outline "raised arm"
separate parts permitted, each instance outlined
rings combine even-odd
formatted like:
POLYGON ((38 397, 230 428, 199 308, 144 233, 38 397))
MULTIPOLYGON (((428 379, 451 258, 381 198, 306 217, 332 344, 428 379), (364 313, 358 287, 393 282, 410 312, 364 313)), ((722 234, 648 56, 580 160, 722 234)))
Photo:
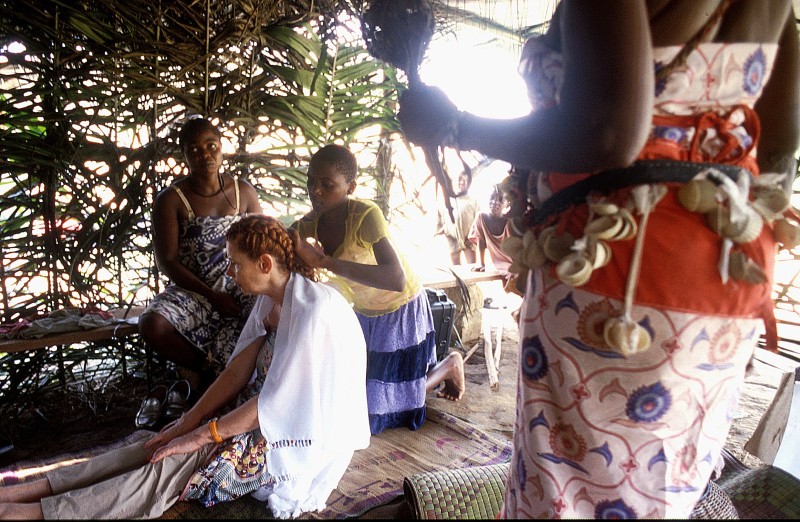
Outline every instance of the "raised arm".
POLYGON ((325 254, 322 248, 313 245, 302 239, 296 230, 291 230, 290 233, 294 240, 297 253, 306 263, 315 268, 324 268, 340 276, 367 286, 399 292, 405 288, 406 276, 397 254, 388 237, 384 237, 373 245, 377 265, 363 264, 339 259, 325 254))
POLYGON ((652 54, 645 2, 629 0, 563 0, 548 39, 558 42, 564 63, 565 77, 558 103, 550 108, 539 110, 526 117, 508 120, 489 119, 463 113, 458 118, 456 108, 437 88, 410 89, 401 96, 398 118, 407 137, 415 143, 443 133, 457 119, 457 141, 460 149, 477 150, 489 156, 532 169, 565 172, 584 172, 627 165, 633 161, 645 142, 649 128, 654 87, 652 54))

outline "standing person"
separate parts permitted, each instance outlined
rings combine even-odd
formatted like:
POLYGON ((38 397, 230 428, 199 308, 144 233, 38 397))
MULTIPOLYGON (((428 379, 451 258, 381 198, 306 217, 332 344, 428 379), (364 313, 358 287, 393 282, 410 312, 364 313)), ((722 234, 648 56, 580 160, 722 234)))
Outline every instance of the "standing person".
POLYGON ((799 49, 796 23, 790 0, 561 0, 547 33, 527 41, 519 66, 535 108, 529 116, 506 121, 460 113, 440 90, 424 86, 403 93, 398 117, 406 135, 413 143, 457 145, 543 174, 527 181, 541 197, 546 184, 552 194, 532 212, 516 260, 530 267, 520 326, 520 354, 514 447, 502 516, 513 518, 688 518, 719 463, 746 367, 756 347, 764 315, 770 316, 774 261, 787 201, 781 179, 795 176, 800 124, 799 49), (542 253, 557 254, 550 242, 571 237, 572 248, 557 262, 542 253))
POLYGON ((208 384, 224 368, 254 300, 244 296, 226 272, 225 231, 245 214, 262 214, 258 196, 253 186, 222 171, 221 132, 204 117, 186 120, 179 133, 178 142, 190 172, 157 194, 153 209, 153 244, 158 267, 170 280, 170 284, 152 300, 140 319, 139 330, 145 342, 158 353, 179 366, 179 372, 187 376, 196 390, 208 384))
POLYGON ((316 273, 295 253, 293 240, 280 222, 268 216, 252 215, 232 224, 227 233, 228 273, 246 294, 258 297, 228 365, 189 411, 148 440, 76 464, 48 472, 45 479, 0 488, 0 519, 107 519, 158 518, 178 500, 198 500, 207 507, 251 493, 259 500, 266 500, 275 518, 296 517, 308 511, 321 510, 347 468, 355 450, 368 447, 370 438, 363 376, 366 369, 366 352, 362 330, 349 304, 334 289, 316 281, 316 273))
POLYGON ((512 235, 509 220, 505 213, 507 205, 505 196, 498 185, 494 185, 489 195, 488 212, 479 213, 472 225, 469 232, 469 239, 477 245, 479 254, 478 263, 472 270, 477 271, 484 271, 486 264, 486 252, 488 251, 491 264, 506 277, 509 273, 508 269, 513 261, 502 249, 502 242, 512 235))
POLYGON ((452 205, 455 221, 451 219, 446 209, 440 207, 437 212, 437 219, 435 235, 444 235, 447 241, 452 265, 461 265, 462 259, 468 264, 476 264, 476 254, 475 245, 469 239, 470 228, 478 213, 478 201, 469 194, 472 178, 471 172, 468 165, 464 164, 464 171, 458 176, 458 192, 453 200, 452 205))
MULTIPOLYGON (((489 212, 480 213, 474 221, 469 233, 470 240, 478 245, 479 257, 479 263, 471 270, 483 272, 486 268, 486 256, 487 250, 493 267, 503 276, 503 288, 507 294, 513 293, 520 297, 522 293, 517 287, 518 274, 510 271, 513 260, 503 249, 503 242, 514 235, 513 227, 509 212, 511 211, 510 196, 502 187, 509 187, 506 179, 503 183, 493 186, 489 198, 489 212)), ((517 323, 519 311, 516 304, 512 316, 517 323)))
POLYGON ((355 189, 358 170, 356 158, 347 148, 339 145, 327 145, 316 152, 309 162, 307 186, 313 210, 291 226, 297 231, 297 249, 300 256, 313 267, 327 269, 331 282, 353 305, 366 339, 368 365, 366 375, 367 396, 371 432, 376 435, 386 429, 404 426, 417 431, 424 422, 426 393, 445 383, 437 395, 457 402, 464 393, 465 383, 462 356, 454 351, 437 364, 435 348, 435 330, 429 301, 417 275, 411 271, 403 256, 396 251, 389 236, 387 224, 379 208, 373 202, 349 197, 355 189), (308 237, 316 240, 322 248, 316 247, 307 242, 308 237))

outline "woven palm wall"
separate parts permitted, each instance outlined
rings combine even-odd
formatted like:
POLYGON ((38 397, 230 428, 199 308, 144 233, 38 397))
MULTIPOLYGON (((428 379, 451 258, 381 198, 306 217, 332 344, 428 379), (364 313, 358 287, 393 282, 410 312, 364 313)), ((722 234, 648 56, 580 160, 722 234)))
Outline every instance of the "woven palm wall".
POLYGON ((0 178, 0 300, 3 322, 64 307, 92 305, 119 306, 141 302, 162 284, 153 263, 150 245, 149 211, 154 194, 169 184, 184 166, 175 142, 176 124, 193 113, 212 118, 223 129, 227 146, 225 169, 251 181, 258 189, 264 205, 288 221, 306 209, 303 167, 310 151, 334 139, 373 149, 380 147, 380 141, 357 133, 377 124, 383 133, 393 131, 396 84, 392 72, 368 56, 352 23, 358 7, 346 1, 206 0, 88 0, 82 1, 34 0, 23 2, 5 0, 0 3, 0 178))

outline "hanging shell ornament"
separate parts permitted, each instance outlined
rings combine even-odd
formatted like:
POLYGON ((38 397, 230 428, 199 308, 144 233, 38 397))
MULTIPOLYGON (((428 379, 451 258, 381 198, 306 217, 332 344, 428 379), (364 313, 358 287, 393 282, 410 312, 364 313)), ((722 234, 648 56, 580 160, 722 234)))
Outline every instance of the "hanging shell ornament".
POLYGON ((636 236, 638 228, 637 223, 631 212, 627 209, 621 208, 618 214, 623 221, 623 226, 616 240, 625 240, 630 239, 636 236))
POLYGON ((790 204, 790 199, 788 194, 780 187, 768 187, 761 188, 755 192, 755 197, 751 204, 754 209, 766 220, 771 222, 780 217, 790 204))
POLYGON ((531 268, 541 267, 547 260, 547 258, 541 245, 540 245, 536 236, 532 231, 528 230, 524 235, 522 239, 522 251, 521 260, 524 265, 531 268))
POLYGON ((757 264, 747 257, 745 253, 737 250, 730 253, 729 268, 729 273, 732 278, 744 282, 752 284, 760 284, 768 282, 768 277, 762 268, 757 264))
POLYGON ((614 206, 614 213, 607 213, 611 210, 611 206, 606 206, 603 213, 597 212, 598 217, 591 220, 585 227, 584 232, 587 236, 600 240, 615 241, 629 239, 635 236, 637 228, 636 222, 629 210, 614 206))
POLYGON ((610 262, 612 255, 610 246, 604 240, 588 241, 586 251, 588 259, 592 262, 593 269, 598 269, 604 267, 610 262))
POLYGON ((589 205, 590 211, 594 214, 600 216, 614 215, 619 211, 619 207, 615 204, 610 202, 596 202, 589 205))
POLYGON ((749 205, 744 207, 744 211, 738 222, 732 221, 730 210, 726 207, 720 207, 713 211, 707 213, 706 216, 709 227, 722 237, 729 238, 735 242, 741 244, 750 242, 757 238, 760 234, 763 228, 763 217, 749 205))
POLYGON ((718 186, 706 178, 697 178, 689 181, 681 186, 677 193, 677 197, 682 206, 688 210, 695 212, 707 213, 715 209, 719 203, 718 196, 718 186))
POLYGON ((550 227, 542 231, 538 238, 539 243, 542 247, 544 253, 547 259, 554 262, 559 262, 572 252, 575 239, 569 231, 562 234, 555 234, 555 227, 550 227))
POLYGON ((601 240, 610 240, 616 237, 618 233, 622 230, 623 225, 623 221, 615 215, 605 215, 597 218, 588 223, 584 230, 586 235, 593 236, 601 240))
POLYGON ((585 256, 583 252, 572 252, 559 261, 556 267, 556 275, 559 280, 566 284, 576 287, 581 286, 589 281, 593 269, 592 262, 585 256))
POLYGON ((522 238, 515 236, 511 236, 504 239, 501 243, 501 250, 508 255, 511 259, 518 259, 521 257, 522 247, 522 238))
POLYGON ((501 244, 501 250, 509 256, 512 260, 512 265, 508 270, 512 272, 519 273, 527 268, 534 268, 539 267, 545 264, 546 260, 543 250, 534 233, 529 230, 522 237, 512 236, 503 240, 501 244))
POLYGON ((773 232, 775 240, 781 244, 786 249, 790 250, 795 248, 800 242, 800 226, 796 223, 790 221, 786 219, 781 219, 774 222, 773 227, 773 232))
POLYGON ((603 337, 605 342, 611 349, 626 356, 646 351, 650 347, 652 340, 648 331, 636 322, 622 317, 610 317, 604 322, 603 337))
POLYGON ((744 215, 737 224, 730 219, 730 214, 728 214, 728 220, 723 224, 722 235, 730 238, 735 242, 741 244, 748 243, 756 239, 760 234, 763 227, 763 217, 749 205, 744 208, 744 215))

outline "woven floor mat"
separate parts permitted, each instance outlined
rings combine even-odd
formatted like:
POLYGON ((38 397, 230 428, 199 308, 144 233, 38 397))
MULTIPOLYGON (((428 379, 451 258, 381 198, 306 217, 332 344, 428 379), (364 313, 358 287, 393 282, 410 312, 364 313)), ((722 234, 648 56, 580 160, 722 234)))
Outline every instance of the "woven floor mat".
MULTIPOLYGON (((764 466, 752 469, 744 465, 729 452, 724 450, 725 469, 719 480, 711 482, 707 494, 695 507, 690 519, 800 519, 800 481, 790 474, 774 466, 764 466)), ((404 481, 405 498, 415 519, 494 519, 502 504, 509 463, 420 473, 406 477, 404 481)))

